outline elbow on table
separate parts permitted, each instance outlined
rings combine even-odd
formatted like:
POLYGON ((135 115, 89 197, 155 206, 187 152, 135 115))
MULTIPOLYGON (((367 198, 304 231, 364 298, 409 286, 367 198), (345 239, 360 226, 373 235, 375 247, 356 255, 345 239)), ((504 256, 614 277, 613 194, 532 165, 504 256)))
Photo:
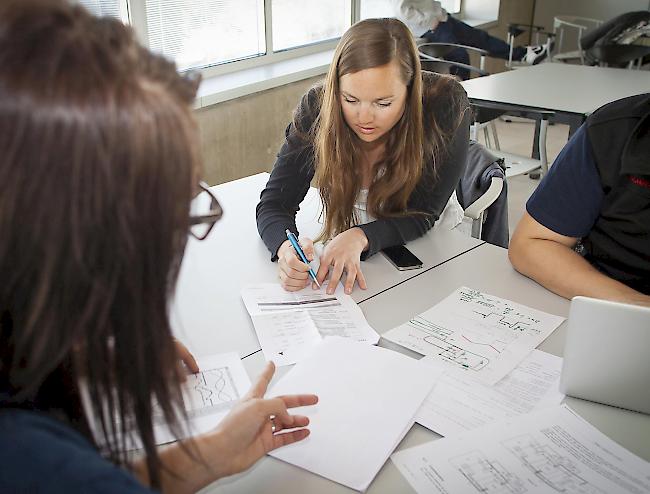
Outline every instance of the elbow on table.
POLYGON ((508 249, 508 257, 514 269, 522 274, 527 275, 529 274, 531 250, 531 241, 533 240, 515 232, 510 241, 508 249))

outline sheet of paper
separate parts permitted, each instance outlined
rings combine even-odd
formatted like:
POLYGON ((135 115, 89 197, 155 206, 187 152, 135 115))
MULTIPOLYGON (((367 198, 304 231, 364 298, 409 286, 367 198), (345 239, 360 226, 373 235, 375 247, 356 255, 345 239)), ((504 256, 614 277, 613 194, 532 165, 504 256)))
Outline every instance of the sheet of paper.
POLYGON ((470 375, 488 385, 493 385, 515 368, 521 361, 562 323, 564 318, 540 311, 462 286, 438 304, 404 324, 382 335, 386 339, 425 355, 433 356, 447 367, 447 372, 459 375, 470 375))
POLYGON ((292 364, 298 362, 313 343, 326 336, 339 336, 370 344, 376 344, 379 340, 379 336, 368 324, 361 310, 351 297, 344 292, 340 284, 333 295, 326 295, 324 286, 321 290, 314 290, 310 287, 296 292, 287 292, 277 283, 266 283, 246 287, 241 292, 243 300, 252 320, 266 359, 274 361, 277 366, 292 364))
MULTIPOLYGON (((188 426, 189 430, 187 435, 191 436, 209 431, 217 425, 250 388, 251 382, 238 355, 233 352, 222 354, 197 358, 200 372, 196 374, 189 374, 186 381, 182 387, 184 401, 189 420, 188 426)), ((172 441, 174 437, 166 426, 161 412, 154 413, 156 443, 161 444, 172 441)))
MULTIPOLYGON (((563 359, 539 350, 533 350, 514 370, 493 386, 487 386, 467 376, 461 376, 445 374, 436 384, 416 415, 416 422, 443 436, 450 436, 510 417, 527 413, 540 409, 559 405, 565 396, 559 390, 559 383, 563 359)), ((421 361, 439 369, 443 366, 437 360, 425 356, 421 361)))
POLYGON ((296 364, 267 394, 272 395, 312 392, 319 396, 319 404, 295 411, 309 415, 311 435, 305 440, 273 451, 271 455, 359 491, 364 491, 413 423, 413 416, 432 387, 435 373, 416 360, 393 351, 338 337, 330 337, 315 346, 307 358, 296 364))
POLYGON ((603 434, 565 406, 558 406, 514 418, 455 436, 441 439, 393 454, 391 460, 418 493, 505 493, 522 494, 526 493, 545 494, 640 494, 650 492, 650 464, 626 450, 603 434))

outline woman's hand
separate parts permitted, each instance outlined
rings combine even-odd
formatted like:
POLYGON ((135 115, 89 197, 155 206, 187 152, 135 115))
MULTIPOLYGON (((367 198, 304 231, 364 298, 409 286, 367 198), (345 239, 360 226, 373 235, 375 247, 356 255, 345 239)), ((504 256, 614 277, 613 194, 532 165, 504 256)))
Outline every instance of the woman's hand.
MULTIPOLYGON (((199 372, 199 368, 197 363, 195 359, 185 345, 178 340, 174 338, 174 342, 176 349, 177 354, 180 360, 179 365, 181 361, 189 371, 194 374, 199 372)), ((178 367, 178 373, 180 377, 181 381, 185 382, 187 373, 181 364, 178 367)))
POLYGON ((354 227, 339 234, 328 243, 320 259, 320 267, 317 274, 317 278, 321 286, 327 275, 331 269, 331 276, 327 290, 327 294, 333 294, 344 270, 346 274, 346 279, 344 285, 346 294, 351 294, 356 279, 359 285, 363 289, 367 288, 366 282, 360 267, 360 258, 361 254, 367 247, 368 241, 362 229, 354 227))
MULTIPOLYGON (((309 285, 311 281, 308 272, 310 267, 300 260, 289 240, 286 240, 280 247, 277 253, 278 257, 279 275, 281 284, 284 289, 288 291, 295 291, 300 290, 309 285)), ((312 262, 314 256, 314 247, 312 239, 301 237, 299 241, 301 247, 307 259, 312 262)))
POLYGON ((309 435, 309 430, 304 428, 310 423, 307 416, 289 414, 288 409, 302 406, 313 405, 318 402, 318 396, 309 394, 280 396, 269 399, 263 398, 275 370, 274 364, 270 361, 263 372, 249 392, 219 425, 214 433, 214 440, 218 442, 219 455, 215 459, 220 477, 234 474, 247 469, 267 453, 277 448, 302 440, 309 435))

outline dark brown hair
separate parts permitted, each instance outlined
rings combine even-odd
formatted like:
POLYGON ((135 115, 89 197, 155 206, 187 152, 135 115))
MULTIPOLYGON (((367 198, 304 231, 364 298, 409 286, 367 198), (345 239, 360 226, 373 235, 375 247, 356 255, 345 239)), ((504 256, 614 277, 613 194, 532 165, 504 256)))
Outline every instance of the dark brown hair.
MULTIPOLYGON (((423 101, 427 95, 445 95, 445 100, 452 94, 455 81, 443 77, 430 80, 432 87, 424 87, 417 49, 411 33, 403 23, 394 18, 368 19, 357 23, 345 32, 337 47, 322 89, 319 115, 312 132, 315 151, 315 178, 324 205, 325 217, 320 239, 329 239, 354 225, 354 204, 361 185, 360 150, 357 137, 345 122, 341 108, 339 80, 342 76, 371 68, 381 67, 394 61, 398 62, 402 80, 408 92, 403 115, 389 133, 384 159, 378 165, 382 170, 371 183, 368 195, 368 212, 378 218, 417 213, 406 209, 408 200, 424 173, 434 178, 436 174, 435 164, 444 151, 449 138, 462 118, 464 110, 461 104, 452 104, 454 111, 460 109, 451 128, 443 128, 435 118, 428 122, 429 135, 424 136, 423 113, 423 101), (434 162, 433 169, 424 170, 424 157, 434 162)), ((299 129, 302 115, 298 112, 294 118, 294 127, 299 129)), ((459 99, 454 95, 451 100, 459 99)))
POLYGON ((168 300, 174 286, 187 235, 189 206, 200 171, 196 131, 190 108, 197 86, 177 76, 174 65, 138 46, 131 30, 115 20, 94 17, 62 0, 3 0, 0 10, 0 238, 0 406, 32 408, 57 414, 82 431, 90 434, 79 403, 78 380, 85 381, 109 456, 118 463, 124 463, 124 445, 131 425, 144 447, 150 479, 155 487, 160 481, 160 464, 153 438, 152 399, 159 404, 168 423, 178 435, 182 400, 176 368, 176 356, 168 319, 168 300))

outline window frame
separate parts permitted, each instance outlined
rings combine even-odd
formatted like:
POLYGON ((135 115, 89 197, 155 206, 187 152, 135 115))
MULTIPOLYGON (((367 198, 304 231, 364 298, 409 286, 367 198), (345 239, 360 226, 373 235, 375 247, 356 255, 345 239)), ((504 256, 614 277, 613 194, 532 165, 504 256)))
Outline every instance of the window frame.
MULTIPOLYGON (((272 13, 271 0, 264 0, 265 34, 266 53, 240 59, 219 63, 205 67, 186 70, 198 70, 207 78, 271 64, 304 56, 334 49, 340 38, 331 39, 279 51, 273 51, 272 13)), ((128 20, 135 31, 138 39, 143 45, 148 47, 148 36, 145 4, 146 0, 121 0, 127 4, 128 20)), ((351 12, 350 25, 358 20, 360 11, 360 0, 346 0, 351 2, 351 12)))

